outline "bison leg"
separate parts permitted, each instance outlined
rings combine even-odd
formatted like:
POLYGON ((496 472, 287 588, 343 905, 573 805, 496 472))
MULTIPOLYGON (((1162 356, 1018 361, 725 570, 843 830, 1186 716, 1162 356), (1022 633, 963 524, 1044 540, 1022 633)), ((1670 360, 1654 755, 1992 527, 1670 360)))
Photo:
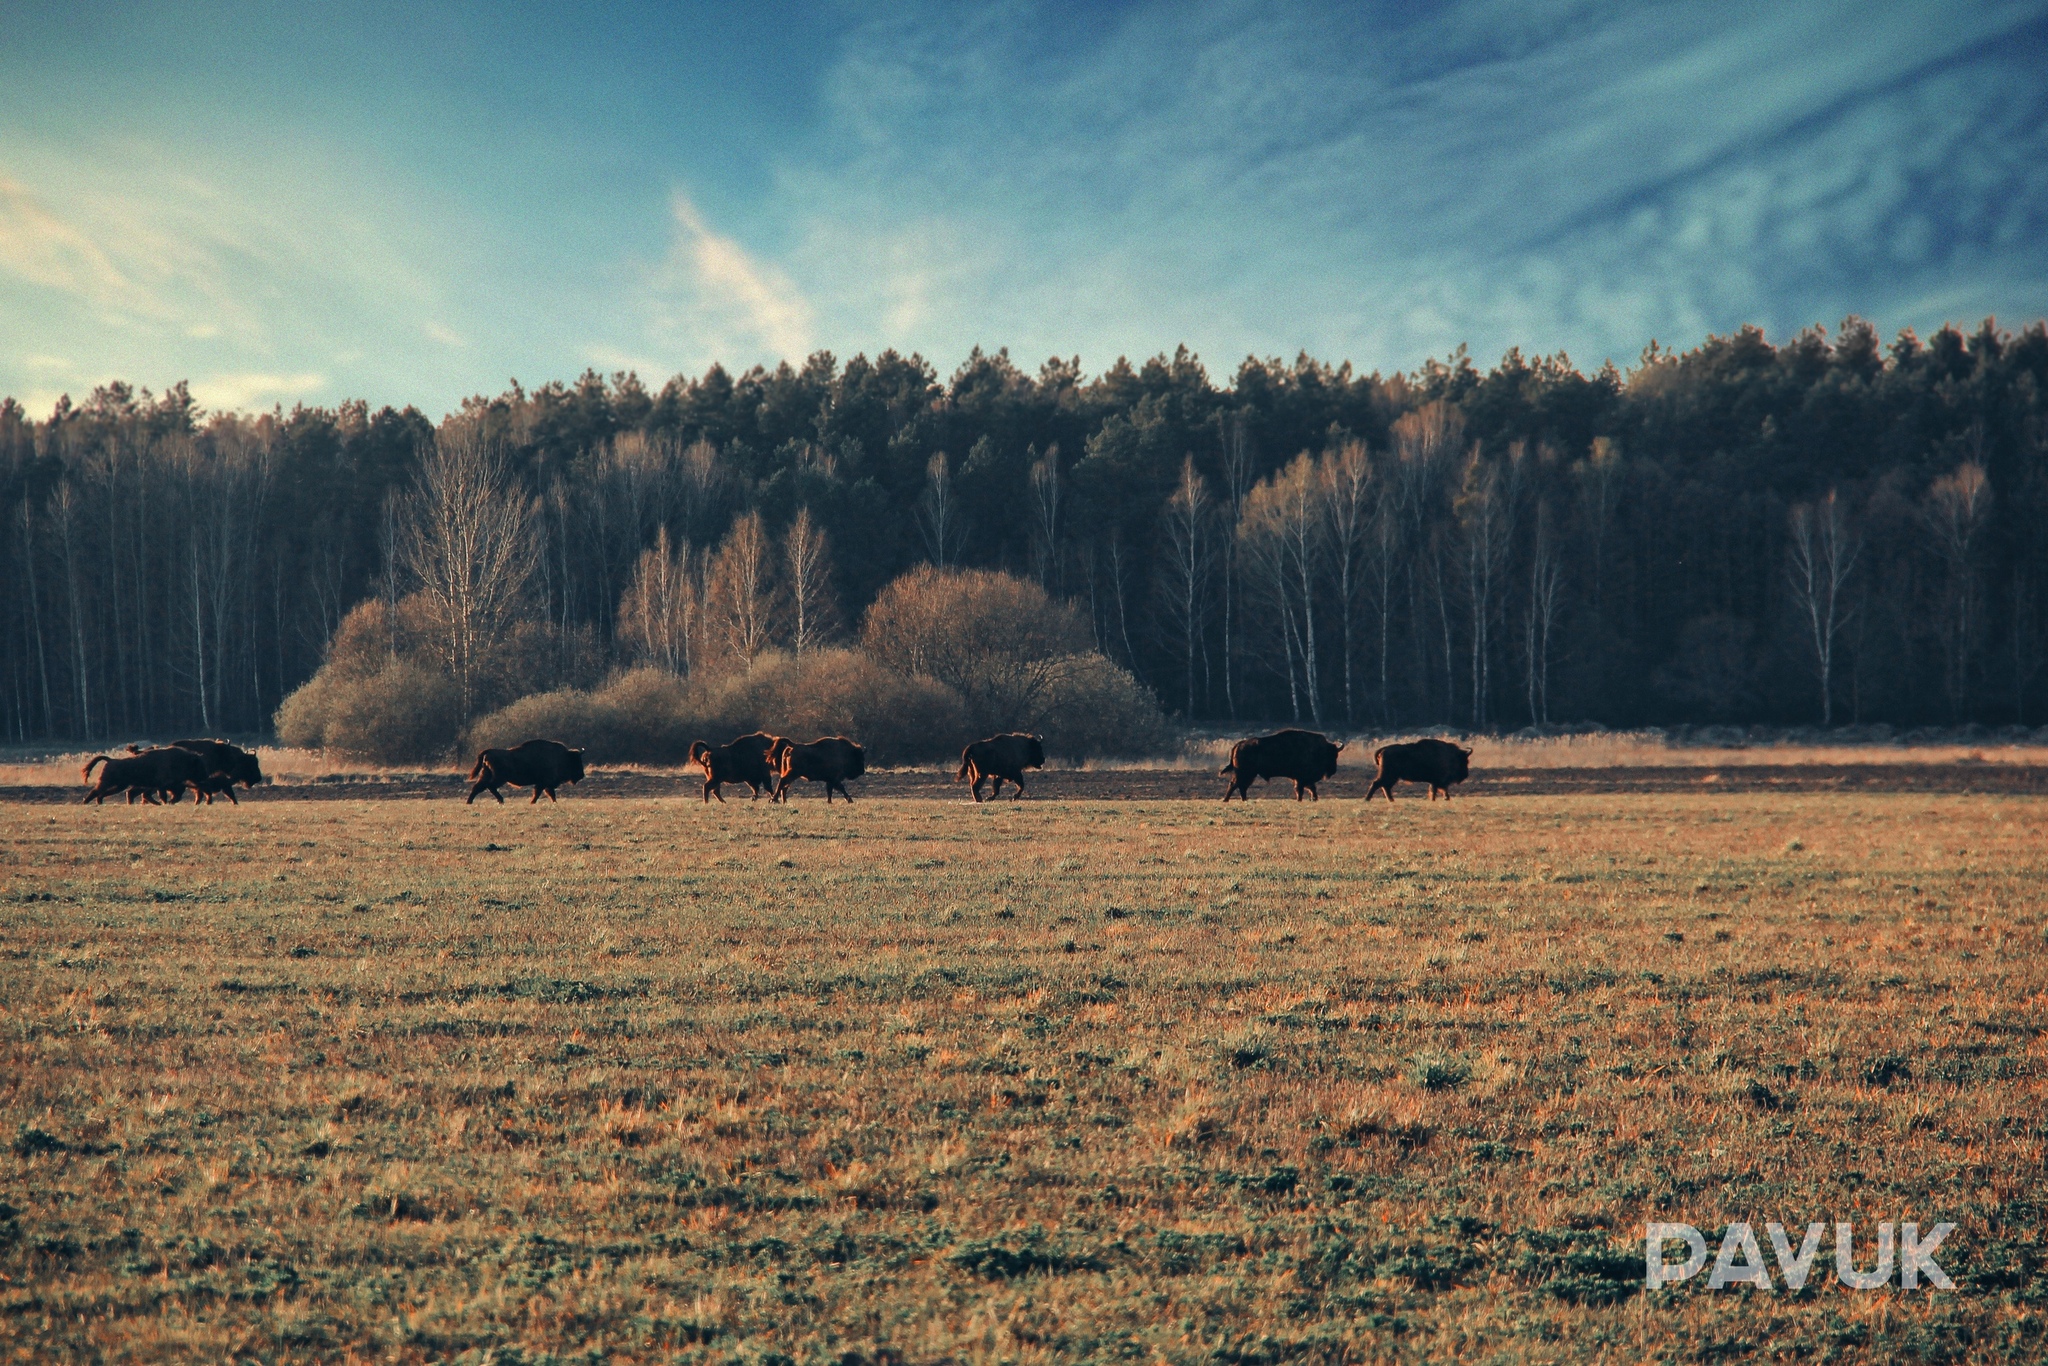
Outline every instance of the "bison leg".
POLYGON ((232 784, 226 789, 226 793, 230 798, 231 804, 238 807, 239 803, 238 799, 235 795, 232 784))
POLYGON ((844 787, 843 783, 838 785, 840 794, 847 803, 851 805, 852 799, 850 792, 844 787))
POLYGON ((1021 776, 1012 779, 1015 789, 1013 793, 1013 802, 1021 798, 1024 791, 1024 784, 1021 776))

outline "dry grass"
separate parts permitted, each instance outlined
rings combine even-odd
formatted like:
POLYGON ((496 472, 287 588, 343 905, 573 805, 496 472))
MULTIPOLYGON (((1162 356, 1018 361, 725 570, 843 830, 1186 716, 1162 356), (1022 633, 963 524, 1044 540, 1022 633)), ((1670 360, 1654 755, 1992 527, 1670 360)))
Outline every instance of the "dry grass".
POLYGON ((2048 1305, 2042 1225, 2048 1011, 2042 802, 2026 798, 1691 796, 1383 804, 1048 803, 741 806, 573 800, 545 808, 335 801, 205 809, 7 807, 0 820, 0 1342, 19 1360, 982 1362, 1784 1358, 2040 1360, 2048 1305), (1804 1295, 1640 1289, 1643 1221, 1826 1220, 1955 1220, 1943 1257, 1959 1291, 1848 1293, 1822 1271, 1804 1295))

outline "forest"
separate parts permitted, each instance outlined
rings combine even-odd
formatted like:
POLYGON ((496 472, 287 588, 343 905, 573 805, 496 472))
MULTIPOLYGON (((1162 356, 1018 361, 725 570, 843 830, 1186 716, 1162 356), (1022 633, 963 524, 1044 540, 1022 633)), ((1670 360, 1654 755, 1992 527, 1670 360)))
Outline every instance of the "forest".
POLYGON ((459 447, 495 499, 451 591, 488 594, 483 649, 516 645, 516 664, 460 681, 463 719, 563 686, 594 688, 630 669, 706 678, 859 640, 872 605, 910 572, 998 571, 1060 608, 1092 647, 1188 724, 1300 723, 1333 730, 1702 723, 2034 726, 2047 718, 2043 593, 2048 586, 2048 326, 1881 335, 1856 317, 1773 344, 1753 327, 1676 352, 1652 343, 1628 370, 1512 351, 1484 371, 1463 351, 1392 376, 1317 361, 1248 358, 1222 383, 1186 348, 1087 376, 1076 358, 1022 369, 1004 352, 975 351, 950 375, 895 351, 646 381, 627 372, 474 397, 442 420, 361 400, 253 414, 201 411, 186 389, 109 384, 40 418, 0 401, 0 733, 17 745, 187 733, 263 734, 354 624, 390 637, 436 584, 422 538, 459 447))

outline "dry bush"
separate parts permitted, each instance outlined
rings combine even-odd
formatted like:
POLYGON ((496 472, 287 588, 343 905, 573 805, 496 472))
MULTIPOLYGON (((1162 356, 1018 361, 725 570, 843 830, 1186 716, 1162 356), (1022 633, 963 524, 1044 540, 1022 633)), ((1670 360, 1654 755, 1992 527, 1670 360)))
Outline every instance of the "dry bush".
POLYGON ((774 715, 785 732, 797 739, 844 733, 865 745, 871 763, 891 765, 950 757, 971 739, 965 706, 957 693, 932 678, 895 673, 864 654, 841 649, 806 652, 780 675, 786 682, 774 715))
POLYGON ((277 712, 275 723, 281 744, 335 750, 382 763, 437 762, 449 756, 460 731, 460 697, 454 684, 438 672, 402 658, 389 660, 371 673, 332 673, 326 668, 286 699, 277 712))
POLYGON ((863 620, 862 644, 872 658, 903 675, 926 675, 957 691, 965 704, 970 726, 977 734, 1036 729, 1052 706, 1054 686, 1072 658, 1090 652, 1091 642, 1083 621, 1070 605, 1052 600, 1039 586, 994 570, 947 571, 924 565, 885 586, 863 620))
POLYGON ((697 712, 690 687, 670 673, 656 668, 641 668, 619 675, 598 690, 565 688, 522 698, 476 722, 468 731, 468 749, 512 746, 531 738, 551 738, 584 750, 592 763, 681 763, 686 757, 697 712))
POLYGON ((1048 708, 1041 727, 1049 753, 1073 762, 1097 756, 1144 757, 1160 755, 1177 749, 1181 739, 1160 708, 1154 695, 1123 668, 1097 653, 1069 658, 1052 683, 1048 708))

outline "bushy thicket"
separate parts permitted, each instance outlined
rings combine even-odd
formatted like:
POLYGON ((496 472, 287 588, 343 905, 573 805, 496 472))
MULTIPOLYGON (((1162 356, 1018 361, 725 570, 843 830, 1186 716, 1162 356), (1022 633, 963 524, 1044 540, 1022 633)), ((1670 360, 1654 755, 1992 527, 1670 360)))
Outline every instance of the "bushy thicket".
MULTIPOLYGON (((444 761, 454 755, 546 736, 586 749, 593 763, 681 763, 696 739, 716 744, 758 729, 806 740, 841 733, 864 744, 874 765, 904 765, 950 759, 969 741, 1008 729, 1040 732, 1056 759, 1155 754, 1171 748, 1177 737, 1151 694, 1120 666, 1087 648, 1087 633, 1071 607, 1050 599, 1037 585, 989 572, 938 571, 926 567, 885 588, 864 627, 861 647, 763 652, 754 658, 713 661, 685 676, 645 665, 597 681, 518 696, 463 726, 457 692, 401 609, 393 616, 373 600, 347 616, 319 673, 283 703, 276 718, 281 742, 333 749, 388 763, 444 761)), ((486 672, 500 695, 517 689, 520 642, 515 641, 486 672)))

